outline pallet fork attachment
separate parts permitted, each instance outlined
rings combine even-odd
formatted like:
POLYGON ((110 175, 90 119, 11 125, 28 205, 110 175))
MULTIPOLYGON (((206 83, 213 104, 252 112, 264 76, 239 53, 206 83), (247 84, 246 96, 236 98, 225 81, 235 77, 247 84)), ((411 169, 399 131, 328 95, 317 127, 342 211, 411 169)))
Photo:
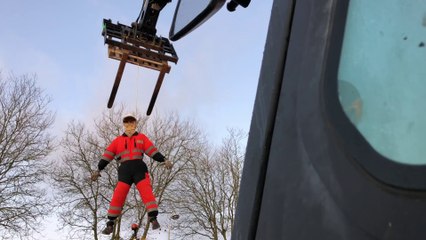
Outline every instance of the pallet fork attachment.
POLYGON ((170 41, 166 38, 153 35, 137 29, 137 27, 130 27, 119 23, 115 24, 108 20, 104 20, 104 28, 102 34, 104 37, 104 43, 108 45, 108 57, 120 61, 115 80, 108 103, 108 108, 112 108, 117 91, 125 68, 125 64, 129 63, 159 71, 159 75, 147 111, 147 115, 150 115, 152 111, 166 73, 169 73, 171 68, 168 62, 172 62, 177 63, 178 59, 177 55, 170 41))

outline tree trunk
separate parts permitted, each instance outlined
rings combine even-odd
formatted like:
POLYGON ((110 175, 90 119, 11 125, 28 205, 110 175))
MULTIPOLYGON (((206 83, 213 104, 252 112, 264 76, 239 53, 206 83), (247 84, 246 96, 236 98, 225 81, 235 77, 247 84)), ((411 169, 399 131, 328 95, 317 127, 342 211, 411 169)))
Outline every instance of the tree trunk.
POLYGON ((144 228, 144 230, 143 234, 141 238, 141 240, 146 240, 146 239, 149 229, 150 224, 149 221, 148 221, 144 228))

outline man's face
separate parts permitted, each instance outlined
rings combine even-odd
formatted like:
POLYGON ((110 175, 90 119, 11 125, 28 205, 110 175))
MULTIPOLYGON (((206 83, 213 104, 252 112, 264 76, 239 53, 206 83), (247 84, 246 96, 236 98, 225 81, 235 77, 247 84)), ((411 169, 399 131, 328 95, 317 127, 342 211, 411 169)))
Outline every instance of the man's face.
POLYGON ((123 122, 124 128, 126 133, 131 135, 132 134, 136 131, 136 120, 132 118, 127 118, 123 120, 123 122))

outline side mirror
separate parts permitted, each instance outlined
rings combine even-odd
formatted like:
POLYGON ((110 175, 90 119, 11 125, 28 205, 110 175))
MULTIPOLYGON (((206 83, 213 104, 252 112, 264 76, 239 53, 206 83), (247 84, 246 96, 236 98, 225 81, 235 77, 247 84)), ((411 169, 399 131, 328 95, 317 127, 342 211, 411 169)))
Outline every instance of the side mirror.
POLYGON ((192 31, 203 23, 218 11, 224 4, 226 0, 179 0, 175 11, 172 24, 169 35, 169 40, 175 41, 181 38, 192 31))

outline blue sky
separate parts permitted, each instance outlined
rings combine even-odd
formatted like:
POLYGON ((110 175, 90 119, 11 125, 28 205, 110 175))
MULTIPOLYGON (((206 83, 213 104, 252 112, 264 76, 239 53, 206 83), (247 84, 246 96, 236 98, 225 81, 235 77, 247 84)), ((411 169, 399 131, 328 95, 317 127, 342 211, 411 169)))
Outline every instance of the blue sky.
MULTIPOLYGON (((3 1, 0 10, 0 20, 4 24, 0 40, 0 68, 4 75, 11 71, 18 75, 29 73, 36 73, 40 84, 53 99, 52 107, 57 113, 55 128, 62 131, 71 119, 89 121, 107 109, 106 105, 115 77, 119 62, 107 57, 107 46, 103 44, 101 33, 103 18, 110 19, 114 22, 129 24, 138 16, 142 1, 121 1, 99 0, 60 1, 46 0, 34 1, 3 1)), ((231 14, 224 7, 206 23, 182 39, 172 43, 180 59, 176 65, 171 62, 171 71, 166 76, 154 110, 160 112, 175 111, 185 117, 192 118, 211 134, 214 140, 221 139, 228 127, 241 128, 245 130, 249 127, 272 3, 272 0, 253 1, 247 9, 239 8, 231 14)), ((146 110, 159 72, 127 64, 117 96, 115 104, 125 103, 131 111, 137 107, 143 112, 146 110)), ((164 7, 157 24, 157 34, 168 37, 176 0, 164 7)))
MULTIPOLYGON (((90 122, 103 111, 107 110, 106 106, 116 73, 119 62, 108 58, 106 46, 101 35, 103 18, 129 25, 138 15, 143 1, 80 0, 67 1, 41 0, 37 1, 11 0, 3 0, 0 6, 0 20, 3 24, 0 40, 0 68, 4 77, 12 71, 15 75, 30 74, 37 74, 39 84, 53 100, 51 107, 57 114, 54 130, 59 136, 71 120, 90 122)), ((272 4, 272 0, 253 0, 248 8, 239 7, 235 12, 228 12, 225 6, 203 25, 180 40, 172 43, 179 57, 177 65, 171 63, 171 72, 166 75, 152 115, 173 110, 185 118, 192 119, 204 129, 213 142, 220 143, 228 128, 237 128, 248 131, 250 123, 272 4)), ((159 72, 127 64, 117 96, 115 106, 123 102, 131 112, 136 108, 145 113, 159 72)), ((164 7, 157 24, 157 34, 167 38, 177 0, 164 7)))

